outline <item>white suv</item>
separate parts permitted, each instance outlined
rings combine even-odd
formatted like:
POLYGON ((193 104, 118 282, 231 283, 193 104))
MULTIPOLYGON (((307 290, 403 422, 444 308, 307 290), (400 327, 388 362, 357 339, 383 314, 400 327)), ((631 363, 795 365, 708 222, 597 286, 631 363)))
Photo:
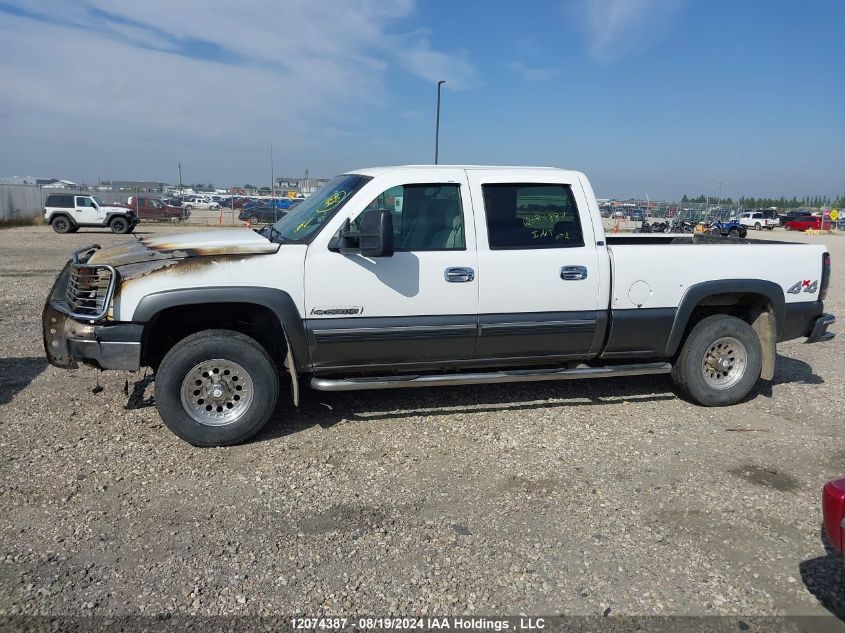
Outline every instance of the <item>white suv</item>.
POLYGON ((115 233, 123 234, 132 232, 138 223, 138 218, 132 209, 122 206, 110 206, 105 204, 97 197, 88 195, 62 194, 48 194, 44 210, 44 221, 49 224, 58 233, 69 233, 78 231, 80 227, 108 227, 115 233))

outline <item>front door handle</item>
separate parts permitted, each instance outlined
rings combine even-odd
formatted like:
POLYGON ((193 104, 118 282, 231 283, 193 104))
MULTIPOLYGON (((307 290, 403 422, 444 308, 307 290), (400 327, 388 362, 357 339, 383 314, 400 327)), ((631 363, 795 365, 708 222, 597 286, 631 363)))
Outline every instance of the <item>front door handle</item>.
POLYGON ((445 270, 444 275, 446 282, 457 283, 470 282, 474 280, 474 271, 472 268, 464 267, 450 267, 445 270))
POLYGON ((563 266, 560 271, 560 277, 564 280, 582 280, 587 278, 588 274, 587 268, 585 266, 573 265, 563 266))

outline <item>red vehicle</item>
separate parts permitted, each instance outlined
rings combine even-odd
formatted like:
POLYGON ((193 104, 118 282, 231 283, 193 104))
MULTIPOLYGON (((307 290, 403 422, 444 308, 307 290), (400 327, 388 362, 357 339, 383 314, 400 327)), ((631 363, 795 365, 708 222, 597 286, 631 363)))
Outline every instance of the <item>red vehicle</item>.
POLYGON ((804 231, 810 229, 819 230, 823 228, 828 229, 832 226, 830 221, 819 216, 815 216, 805 215, 788 221, 783 225, 786 230, 804 231))
POLYGON ((824 529, 831 546, 840 553, 845 553, 845 479, 827 482, 823 490, 823 505, 824 529))
POLYGON ((152 221, 150 220, 167 221, 184 221, 191 215, 188 209, 167 204, 158 199, 145 197, 135 197, 133 196, 128 199, 128 206, 133 209, 141 220, 152 221))

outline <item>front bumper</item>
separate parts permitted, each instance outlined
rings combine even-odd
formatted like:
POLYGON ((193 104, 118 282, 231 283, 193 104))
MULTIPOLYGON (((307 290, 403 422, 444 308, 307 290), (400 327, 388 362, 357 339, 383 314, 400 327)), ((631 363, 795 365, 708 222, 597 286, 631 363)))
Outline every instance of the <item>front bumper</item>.
POLYGON ((49 303, 43 312, 43 336, 45 351, 50 364, 63 368, 77 368, 80 363, 103 369, 129 370, 134 371, 140 368, 143 325, 130 323, 95 324, 83 323, 72 318, 49 303))
MULTIPOLYGON (((103 369, 139 370, 141 361, 141 343, 143 332, 143 325, 132 323, 109 322, 97 319, 74 318, 65 299, 71 261, 57 278, 44 307, 42 318, 42 330, 45 353, 50 364, 62 368, 77 368, 80 363, 103 369)), ((82 250, 88 253, 94 247, 82 250)))
POLYGON ((814 322, 812 329, 806 341, 808 343, 822 342, 834 338, 835 333, 827 331, 829 326, 835 323, 836 319, 834 315, 828 314, 825 313, 817 317, 814 322))

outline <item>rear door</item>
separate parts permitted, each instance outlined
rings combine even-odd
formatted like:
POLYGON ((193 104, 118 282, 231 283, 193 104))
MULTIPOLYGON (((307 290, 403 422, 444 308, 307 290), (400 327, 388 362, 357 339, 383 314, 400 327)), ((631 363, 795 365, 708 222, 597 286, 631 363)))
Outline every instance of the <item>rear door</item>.
POLYGON ((383 369, 410 370, 472 360, 476 342, 478 295, 477 262, 472 209, 464 170, 439 168, 389 171, 365 185, 308 247, 305 268, 306 321, 313 364, 318 371, 376 370, 383 369), (367 258, 357 254, 342 254, 329 249, 329 241, 345 218, 354 221, 365 209, 389 209, 393 217, 395 253, 389 257, 367 258))
POLYGON ((572 172, 553 170, 466 170, 473 200, 478 245, 479 289, 479 334, 476 357, 480 359, 522 359, 526 362, 554 361, 591 356, 598 349, 593 340, 603 338, 606 297, 599 306, 601 279, 608 275, 606 262, 600 261, 587 197, 579 177, 572 172))

